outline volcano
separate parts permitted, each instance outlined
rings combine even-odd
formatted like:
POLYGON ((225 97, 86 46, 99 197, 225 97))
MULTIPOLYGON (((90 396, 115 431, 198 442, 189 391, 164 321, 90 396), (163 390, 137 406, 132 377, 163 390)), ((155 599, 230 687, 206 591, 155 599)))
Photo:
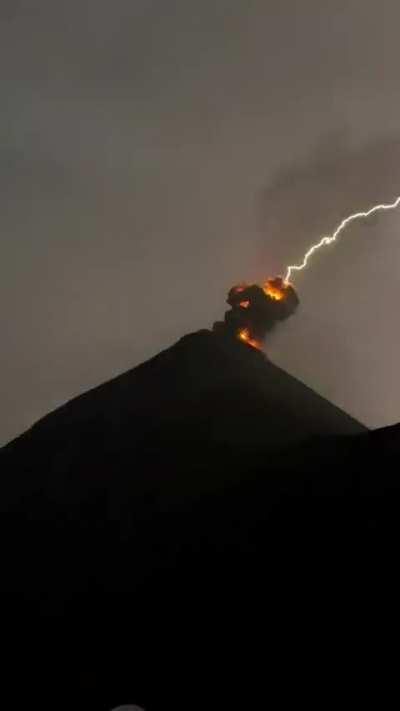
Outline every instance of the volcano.
POLYGON ((355 602, 366 614, 372 574, 384 582, 399 536, 397 508, 400 502, 395 464, 399 450, 399 427, 373 432, 269 361, 259 350, 219 328, 191 333, 147 362, 74 399, 43 418, 1 451, 2 474, 3 606, 3 639, 8 647, 4 688, 18 689, 20 704, 39 699, 41 708, 60 708, 109 709, 123 703, 138 703, 149 711, 161 709, 250 708, 264 702, 266 692, 292 701, 302 693, 310 664, 314 675, 313 690, 318 696, 329 682, 339 644, 342 662, 348 656, 340 637, 348 627, 355 602))

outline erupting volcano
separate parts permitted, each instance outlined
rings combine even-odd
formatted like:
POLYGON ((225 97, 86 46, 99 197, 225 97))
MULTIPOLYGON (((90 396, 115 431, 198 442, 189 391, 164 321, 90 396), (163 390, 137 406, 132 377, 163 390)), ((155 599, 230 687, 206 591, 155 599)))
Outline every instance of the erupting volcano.
POLYGON ((232 308, 225 313, 224 323, 219 322, 214 325, 214 330, 222 330, 226 333, 233 336, 255 348, 261 349, 266 333, 271 330, 278 321, 284 320, 293 314, 299 304, 299 299, 295 290, 291 284, 279 277, 267 279, 263 287, 256 284, 249 285, 245 283, 234 286, 229 290, 227 302, 232 308))
MULTIPOLYGON (((63 689, 64 711, 76 706, 107 711, 129 698, 151 711, 165 708, 166 688, 176 711, 259 707, 269 676, 282 674, 279 691, 287 684, 287 639, 307 639, 313 617, 319 629, 328 609, 346 621, 341 640, 354 625, 354 607, 342 591, 353 590, 360 601, 374 578, 385 595, 378 608, 383 610, 392 581, 382 586, 381 569, 391 570, 398 553, 400 492, 397 474, 399 427, 371 434, 364 426, 285 371, 258 350, 269 329, 295 312, 300 300, 292 286, 278 276, 261 285, 240 283, 228 291, 229 308, 222 323, 189 334, 145 362, 84 393, 51 412, 0 451, 3 552, 1 597, 4 645, 16 654, 7 654, 2 681, 12 695, 18 688, 20 707, 30 707, 32 699, 39 699, 42 711, 52 711, 63 689), (260 654, 259 639, 269 639, 270 659, 260 654), (371 576, 371 557, 380 556, 378 573, 371 576), (357 589, 362 561, 366 561, 362 589, 357 589)), ((304 679, 309 682, 310 656, 305 657, 304 679)))

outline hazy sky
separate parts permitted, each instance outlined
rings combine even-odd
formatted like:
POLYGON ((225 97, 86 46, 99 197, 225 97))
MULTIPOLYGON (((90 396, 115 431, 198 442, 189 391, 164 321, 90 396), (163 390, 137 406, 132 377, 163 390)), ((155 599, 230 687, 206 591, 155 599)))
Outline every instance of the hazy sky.
MULTIPOLYGON (((0 115, 1 361, 0 440, 6 442, 56 405, 151 356, 188 331, 209 326, 224 313, 227 289, 236 281, 259 280, 283 271, 287 263, 300 260, 308 244, 332 229, 348 213, 400 195, 400 5, 398 0, 301 0, 68 0, 0 0, 0 61, 2 109, 0 115)), ((397 319, 400 300, 400 210, 351 228, 337 245, 316 256, 309 271, 296 280, 302 303, 297 315, 274 335, 268 347, 271 358, 368 425, 377 426, 400 420, 400 332, 397 319)))

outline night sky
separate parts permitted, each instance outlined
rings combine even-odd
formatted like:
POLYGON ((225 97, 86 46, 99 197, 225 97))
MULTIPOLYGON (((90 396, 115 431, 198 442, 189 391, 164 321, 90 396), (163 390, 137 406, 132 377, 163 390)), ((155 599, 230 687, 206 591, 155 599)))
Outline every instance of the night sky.
MULTIPOLYGON (((224 315, 227 289, 240 280, 259 281, 283 272, 288 263, 301 261, 305 249, 351 212, 400 196, 400 5, 397 0, 329 0, 276 0, 69 0, 0 0, 0 61, 2 105, 0 116, 1 356, 0 440, 4 443, 62 402, 146 359, 190 331, 209 326, 224 315)), ((271 336, 266 350, 276 362, 369 426, 379 426, 400 420, 400 331, 397 324, 400 295, 400 209, 352 226, 336 245, 316 254, 309 269, 294 280, 302 301, 298 313, 271 336)))

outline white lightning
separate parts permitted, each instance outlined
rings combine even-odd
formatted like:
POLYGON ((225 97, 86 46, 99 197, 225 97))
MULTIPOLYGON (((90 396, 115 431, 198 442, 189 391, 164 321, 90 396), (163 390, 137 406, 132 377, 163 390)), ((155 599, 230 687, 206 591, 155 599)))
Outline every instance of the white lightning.
POLYGON ((400 204, 400 196, 392 203, 375 205, 367 211, 355 213, 344 219, 336 229, 332 235, 323 237, 319 242, 311 246, 305 255, 302 263, 298 265, 291 265, 287 267, 287 269, 284 281, 289 283, 292 271, 301 271, 306 267, 310 258, 318 249, 335 241, 342 231, 346 228, 349 223, 362 218, 366 218, 379 211, 396 209, 400 204))

